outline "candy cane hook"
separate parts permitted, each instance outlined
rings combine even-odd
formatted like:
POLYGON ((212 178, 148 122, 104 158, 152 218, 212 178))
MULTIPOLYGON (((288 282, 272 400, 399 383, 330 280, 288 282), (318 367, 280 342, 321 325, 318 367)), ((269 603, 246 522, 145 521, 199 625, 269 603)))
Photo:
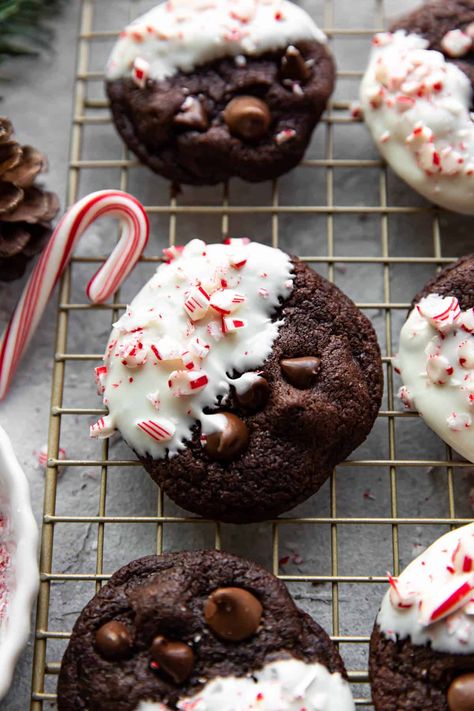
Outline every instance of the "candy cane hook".
POLYGON ((55 229, 47 246, 35 267, 26 285, 12 317, 0 340, 0 401, 4 398, 8 390, 19 362, 38 325, 54 287, 64 271, 81 236, 93 222, 105 215, 119 218, 123 226, 121 238, 110 256, 91 280, 87 287, 87 295, 93 303, 101 303, 113 294, 129 273, 143 252, 149 238, 149 222, 144 208, 134 197, 121 191, 103 190, 85 197, 68 210, 55 229))

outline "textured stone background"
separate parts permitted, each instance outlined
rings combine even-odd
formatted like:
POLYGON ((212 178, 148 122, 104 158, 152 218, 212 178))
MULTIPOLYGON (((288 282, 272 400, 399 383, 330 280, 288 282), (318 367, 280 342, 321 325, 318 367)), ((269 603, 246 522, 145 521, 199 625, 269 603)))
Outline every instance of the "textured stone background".
MULTIPOLYGON (((70 2, 62 17, 54 23, 57 33, 51 55, 33 60, 20 60, 2 67, 12 80, 0 85, 3 101, 0 111, 14 119, 18 137, 43 149, 50 158, 49 186, 65 200, 77 28, 81 3, 70 2)), ((56 304, 53 299, 22 365, 8 399, 0 405, 0 424, 8 430, 31 484, 33 505, 39 522, 42 508, 43 476, 37 464, 37 451, 46 443, 56 304)), ((391 526, 339 525, 338 530, 339 573, 343 575, 383 575, 392 565, 391 526)), ((337 481, 337 512, 339 516, 390 516, 390 478, 387 466, 366 468, 347 467, 339 470, 337 481)), ((290 575, 331 574, 331 533, 329 525, 288 525, 280 528, 280 556, 290 558, 280 571, 290 575)), ((445 471, 401 466, 398 470, 398 515, 433 517, 449 514, 445 471)), ((109 472, 107 513, 152 515, 156 510, 156 490, 144 472, 131 468, 109 472)), ((53 569, 64 572, 95 572, 97 526, 69 524, 57 526, 53 569)), ((335 255, 381 255, 381 218, 370 213, 337 215, 333 221, 335 255)), ((368 635, 384 587, 378 585, 344 584, 339 586, 340 634, 368 635)), ((99 469, 85 467, 66 470, 58 484, 58 513, 87 515, 98 513, 99 469)), ((431 214, 421 213, 412 216, 392 215, 387 222, 390 255, 433 256, 431 214)), ((109 573, 125 562, 155 549, 155 526, 107 525, 103 568, 109 573)), ((303 254, 327 254, 327 221, 325 215, 285 215, 280 218, 280 243, 283 248, 303 254)), ((379 199, 379 171, 354 168, 334 169, 334 204, 376 206, 379 199)), ((363 302, 384 302, 382 265, 340 265, 335 266, 335 281, 356 300, 363 302)), ((280 203, 326 205, 326 170, 300 167, 280 181, 280 203)), ((262 524, 244 527, 222 526, 223 547, 272 567, 271 525, 262 524)), ((444 445, 416 419, 396 421, 396 456, 407 459, 444 457, 444 445)), ((94 594, 93 584, 68 582, 52 586, 50 629, 69 630, 83 605, 94 594)), ((68 347, 71 352, 101 352, 110 327, 110 317, 100 311, 72 315, 68 347)), ((334 154, 335 158, 374 159, 377 154, 363 126, 339 124, 334 127, 334 154)), ((97 407, 97 400, 91 376, 91 363, 67 365, 64 406, 97 407)), ((459 256, 472 248, 472 219, 440 213, 442 254, 459 256)), ((88 420, 76 416, 63 418, 61 442, 70 458, 98 457, 101 449, 87 438, 88 420)), ((331 631, 331 585, 289 584, 296 599, 331 631)), ((377 3, 372 0, 334 0, 334 25, 340 28, 374 26, 377 3)), ((391 266, 390 285, 393 302, 407 302, 432 271, 433 265, 391 266)), ((164 548, 213 546, 213 525, 165 525, 164 548)), ((110 125, 85 129, 83 158, 120 158, 122 148, 110 125)), ((148 204, 166 204, 169 198, 167 183, 140 168, 130 171, 129 189, 148 204)), ((12 690, 0 708, 10 711, 28 709, 32 650, 31 642, 19 663, 12 690)), ((197 235, 212 240, 220 239, 221 223, 218 217, 189 215, 177 218, 177 239, 182 242, 197 235)), ((338 37, 333 44, 340 70, 363 69, 368 51, 367 39, 338 37)), ((94 28, 118 30, 126 22, 132 2, 125 0, 96 0, 94 28)), ((438 526, 400 526, 400 558, 403 565, 443 529, 438 526)), ((230 232, 236 236, 248 233, 265 242, 271 238, 271 217, 246 215, 230 219, 230 232)), ((252 186, 233 182, 230 189, 230 204, 271 204, 271 185, 252 186)), ((389 459, 387 419, 381 419, 357 456, 366 459, 389 459)), ((81 253, 107 254, 116 233, 110 226, 98 225, 80 247, 81 253)), ((119 185, 119 170, 83 171, 79 193, 119 185)), ((472 517, 468 496, 472 482, 464 470, 453 472, 457 516, 472 517)), ((389 205, 421 205, 425 204, 389 172, 389 205)), ((310 501, 298 508, 294 515, 330 516, 330 489, 328 485, 310 501)), ((222 198, 220 188, 183 190, 179 204, 218 204, 222 198)), ((0 287, 0 324, 5 322, 20 292, 21 284, 0 287)), ((168 238, 169 219, 154 218, 149 254, 157 254, 168 238)), ((364 669, 366 662, 366 647, 361 645, 344 645, 343 654, 351 669, 364 669)), ((151 271, 140 265, 123 289, 123 301, 131 297, 151 271)), ((95 42, 91 48, 91 69, 100 70, 110 48, 109 42, 95 42)), ((356 98, 357 80, 341 78, 335 99, 344 100, 356 98)), ((91 267, 74 268, 73 299, 83 301, 83 285, 91 267)), ((319 127, 308 155, 313 158, 325 157, 325 127, 319 127)), ((385 354, 387 343, 385 312, 370 311, 385 354)), ((412 0, 386 1, 387 16, 414 6, 412 0)), ((305 5, 323 25, 324 3, 320 0, 305 0, 305 5)), ((58 662, 65 646, 61 642, 48 644, 48 660, 58 662)), ((391 331, 395 349, 404 311, 395 311, 391 331)), ((113 440, 111 457, 128 458, 129 452, 119 440, 113 440)), ((154 4, 148 0, 134 3, 135 15, 154 4)), ((101 83, 91 84, 90 96, 102 96, 101 83)), ((165 512, 172 515, 183 513, 166 501, 165 512)), ((52 692, 55 680, 49 676, 47 689, 52 692)))

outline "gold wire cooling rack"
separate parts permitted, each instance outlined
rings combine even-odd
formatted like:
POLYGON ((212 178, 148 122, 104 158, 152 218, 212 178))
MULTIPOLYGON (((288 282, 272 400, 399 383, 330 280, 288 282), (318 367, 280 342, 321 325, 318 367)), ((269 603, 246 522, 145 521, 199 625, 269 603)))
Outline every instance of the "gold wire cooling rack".
MULTIPOLYGON (((119 187, 132 192, 136 170, 144 181, 157 180, 146 202, 148 213, 167 229, 170 244, 190 238, 181 221, 197 229, 201 218, 217 221, 212 238, 218 239, 246 223, 262 226, 269 242, 297 251, 300 219, 303 223, 300 256, 347 289, 377 326, 383 355, 387 393, 369 442, 338 468, 317 496, 289 515, 266 524, 240 528, 194 518, 174 507, 156 490, 154 503, 145 511, 127 511, 137 476, 140 486, 152 486, 135 461, 114 456, 108 441, 100 445, 99 456, 60 459, 60 452, 72 429, 73 451, 92 452, 87 440, 89 418, 103 413, 68 385, 74 365, 94 366, 100 354, 68 350, 75 317, 107 318, 107 329, 123 307, 118 293, 112 303, 93 308, 74 296, 77 273, 100 262, 104 256, 76 257, 60 283, 41 547, 41 584, 38 601, 30 709, 54 708, 56 683, 61 657, 78 611, 115 569, 108 559, 124 563, 142 554, 206 543, 261 560, 286 582, 299 603, 325 625, 344 656, 359 707, 371 708, 367 676, 367 650, 371 626, 385 586, 387 567, 396 573, 410 557, 447 527, 467 522, 473 514, 468 499, 471 469, 440 443, 414 414, 399 411, 392 361, 396 335, 411 297, 429 275, 468 248, 470 224, 424 203, 394 178, 379 159, 363 127, 351 116, 349 99, 355 98, 372 33, 385 27, 385 13, 400 10, 391 0, 361 0, 352 6, 344 0, 307 0, 306 7, 318 15, 340 62, 338 91, 317 131, 318 145, 299 169, 271 185, 266 197, 255 187, 234 200, 232 185, 196 193, 188 205, 185 194, 173 195, 165 182, 153 177, 120 147, 121 157, 109 157, 114 133, 101 89, 103 74, 93 57, 97 48, 110 47, 119 30, 119 11, 126 7, 130 19, 154 3, 135 0, 83 0, 79 35, 67 199, 70 204, 93 188, 119 187), (75 510, 63 506, 63 486, 73 486, 83 472, 96 479, 91 493, 81 498, 78 484, 75 510), (81 547, 89 547, 89 563, 69 565, 67 546, 73 546, 81 528, 88 527, 81 547), (113 31, 97 22, 107 5, 112 13, 113 31), (110 537, 121 554, 110 558, 107 546, 110 537), (87 142, 97 134, 91 157, 87 152, 87 142), (138 539, 128 533, 135 527, 141 527, 138 539), (305 173, 298 184, 298 171, 305 173)), ((141 264, 153 268, 159 257, 146 256, 141 264)))

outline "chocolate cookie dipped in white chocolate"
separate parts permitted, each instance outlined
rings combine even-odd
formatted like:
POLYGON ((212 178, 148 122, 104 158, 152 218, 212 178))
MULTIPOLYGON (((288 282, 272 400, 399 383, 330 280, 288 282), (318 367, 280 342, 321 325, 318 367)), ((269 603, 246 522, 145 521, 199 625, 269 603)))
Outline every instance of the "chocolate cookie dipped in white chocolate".
POLYGON ((462 312, 456 297, 443 297, 436 294, 431 294, 416 305, 402 328, 397 366, 404 384, 399 394, 407 407, 417 409, 431 428, 448 444, 470 461, 474 461, 474 309, 462 312))
POLYGON ((377 621, 381 631, 386 637, 394 641, 409 638, 414 645, 430 644, 433 650, 447 653, 474 654, 474 523, 445 534, 411 563, 398 578, 390 578, 391 589, 385 595, 377 621))
MULTIPOLYGON (((331 674, 323 665, 316 663, 307 663, 293 658, 270 663, 246 677, 218 677, 208 682, 199 693, 177 702, 177 708, 181 711, 303 711, 354 711, 355 707, 349 686, 339 673, 331 674)), ((167 708, 160 704, 142 702, 136 711, 162 711, 167 708)))
POLYGON ((127 76, 133 77, 139 82, 147 78, 161 80, 180 71, 188 72, 205 63, 225 57, 236 57, 244 55, 256 56, 305 40, 315 40, 324 45, 326 38, 303 9, 288 0, 167 0, 136 20, 123 31, 110 57, 106 71, 107 79, 112 80, 127 76))
MULTIPOLYGON (((428 199, 451 210, 474 215, 474 125, 470 112, 472 93, 470 80, 458 66, 448 61, 442 53, 427 49, 428 41, 417 35, 399 31, 374 36, 372 55, 360 89, 361 105, 365 120, 381 153, 396 173, 428 199)), ((460 31, 448 32, 442 43, 448 55, 459 57, 471 50, 472 37, 460 31)))
POLYGON ((159 266, 154 276, 131 303, 126 312, 115 325, 105 354, 104 365, 96 369, 97 384, 109 413, 91 427, 91 437, 106 438, 119 430, 126 441, 140 455, 150 454, 154 459, 177 454, 191 438, 193 426, 199 423, 203 445, 208 435, 225 430, 226 416, 208 412, 226 400, 232 385, 240 395, 251 387, 258 376, 255 372, 270 354, 281 323, 273 318, 278 305, 289 296, 293 288, 292 265, 289 257, 279 250, 246 240, 227 240, 226 244, 207 244, 196 238, 185 246, 164 250, 169 261, 159 266), (233 373, 242 373, 238 379, 233 373))

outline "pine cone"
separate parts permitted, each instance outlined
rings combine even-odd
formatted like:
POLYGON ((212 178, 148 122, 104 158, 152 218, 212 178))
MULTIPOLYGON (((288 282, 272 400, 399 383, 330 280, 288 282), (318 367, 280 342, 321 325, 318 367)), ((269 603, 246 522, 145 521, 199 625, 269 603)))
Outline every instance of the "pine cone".
POLYGON ((47 170, 47 162, 44 155, 31 146, 21 146, 12 138, 13 130, 11 122, 6 118, 0 117, 0 281, 11 281, 23 275, 28 260, 40 252, 52 233, 51 223, 59 209, 59 199, 55 193, 44 191, 42 187, 34 184, 38 174, 47 170))

